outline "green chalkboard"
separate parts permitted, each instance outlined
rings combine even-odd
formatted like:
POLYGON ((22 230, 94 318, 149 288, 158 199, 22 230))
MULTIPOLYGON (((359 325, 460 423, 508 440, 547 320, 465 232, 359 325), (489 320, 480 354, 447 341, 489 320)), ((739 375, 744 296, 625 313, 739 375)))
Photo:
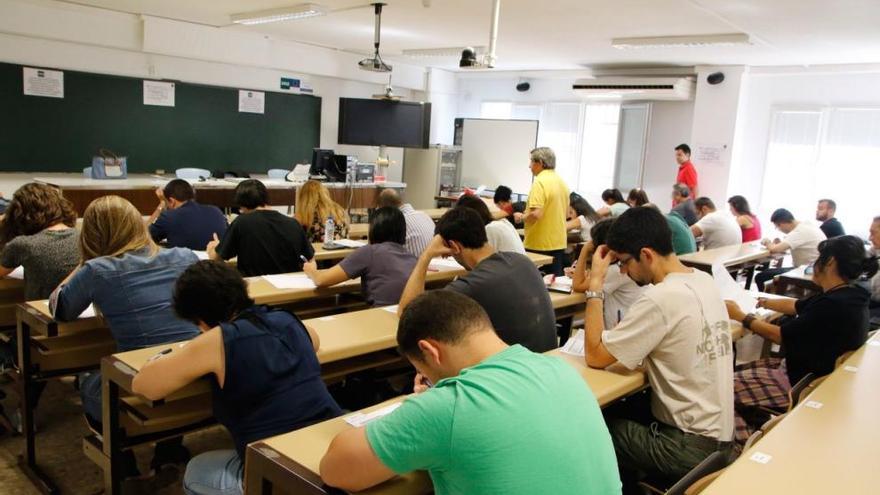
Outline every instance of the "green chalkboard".
POLYGON ((22 65, 0 64, 0 171, 77 172, 88 166, 99 148, 107 148, 126 158, 129 172, 152 172, 160 168, 169 172, 181 167, 196 167, 211 170, 235 170, 264 173, 271 168, 290 168, 294 162, 310 162, 312 149, 319 146, 321 99, 315 96, 265 92, 265 114, 238 113, 238 89, 176 82, 175 107, 148 106, 143 104, 143 79, 64 71, 64 99, 24 95, 22 65))

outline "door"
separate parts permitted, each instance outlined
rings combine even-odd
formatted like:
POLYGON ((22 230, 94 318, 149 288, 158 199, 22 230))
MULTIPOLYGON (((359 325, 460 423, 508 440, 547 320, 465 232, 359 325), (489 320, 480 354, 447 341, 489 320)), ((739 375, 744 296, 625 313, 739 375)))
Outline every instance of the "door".
POLYGON ((618 135, 618 144, 616 158, 614 184, 625 196, 630 189, 642 186, 644 170, 644 159, 651 108, 650 103, 621 104, 618 135))

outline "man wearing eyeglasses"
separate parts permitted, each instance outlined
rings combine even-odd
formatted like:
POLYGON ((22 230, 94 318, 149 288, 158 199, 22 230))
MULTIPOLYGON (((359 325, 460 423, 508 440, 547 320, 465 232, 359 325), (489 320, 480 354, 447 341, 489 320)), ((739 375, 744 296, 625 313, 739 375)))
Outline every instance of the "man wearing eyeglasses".
POLYGON ((637 396, 605 412, 620 466, 625 494, 635 488, 639 477, 646 475, 673 483, 714 451, 731 452, 734 430, 733 353, 727 310, 711 275, 682 265, 674 253, 670 230, 662 214, 651 207, 631 208, 617 218, 607 237, 607 244, 597 248, 593 258, 587 295, 585 360, 589 367, 604 368, 618 362, 629 369, 644 367, 651 386, 650 407, 637 396), (603 314, 605 277, 611 263, 619 263, 620 271, 641 286, 652 284, 630 308, 621 322, 611 329, 605 328, 603 314))

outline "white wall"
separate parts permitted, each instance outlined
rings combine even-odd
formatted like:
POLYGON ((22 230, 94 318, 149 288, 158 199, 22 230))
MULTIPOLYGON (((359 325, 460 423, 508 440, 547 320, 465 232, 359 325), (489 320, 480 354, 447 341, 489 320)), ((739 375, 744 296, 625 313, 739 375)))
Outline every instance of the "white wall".
POLYGON ((650 123, 646 146, 643 181, 643 187, 652 203, 656 204, 664 212, 671 204, 671 192, 677 173, 677 164, 674 159, 674 147, 680 144, 690 142, 694 105, 693 101, 674 102, 668 101, 652 102, 650 123))
POLYGON ((458 117, 471 118, 480 118, 480 104, 485 101, 507 101, 519 103, 539 103, 551 101, 556 102, 578 102, 582 100, 575 96, 571 88, 573 80, 569 79, 525 79, 532 85, 528 92, 517 92, 516 87, 517 83, 521 82, 521 78, 511 77, 489 78, 474 78, 460 75, 458 82, 458 117))

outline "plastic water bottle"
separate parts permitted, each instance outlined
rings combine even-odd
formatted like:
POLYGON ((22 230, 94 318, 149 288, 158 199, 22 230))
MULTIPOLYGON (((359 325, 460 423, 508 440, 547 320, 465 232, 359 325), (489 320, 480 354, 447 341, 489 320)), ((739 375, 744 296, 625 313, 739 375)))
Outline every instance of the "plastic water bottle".
POLYGON ((332 246, 334 239, 335 228, 335 224, 332 214, 327 219, 324 226, 324 246, 332 246))

